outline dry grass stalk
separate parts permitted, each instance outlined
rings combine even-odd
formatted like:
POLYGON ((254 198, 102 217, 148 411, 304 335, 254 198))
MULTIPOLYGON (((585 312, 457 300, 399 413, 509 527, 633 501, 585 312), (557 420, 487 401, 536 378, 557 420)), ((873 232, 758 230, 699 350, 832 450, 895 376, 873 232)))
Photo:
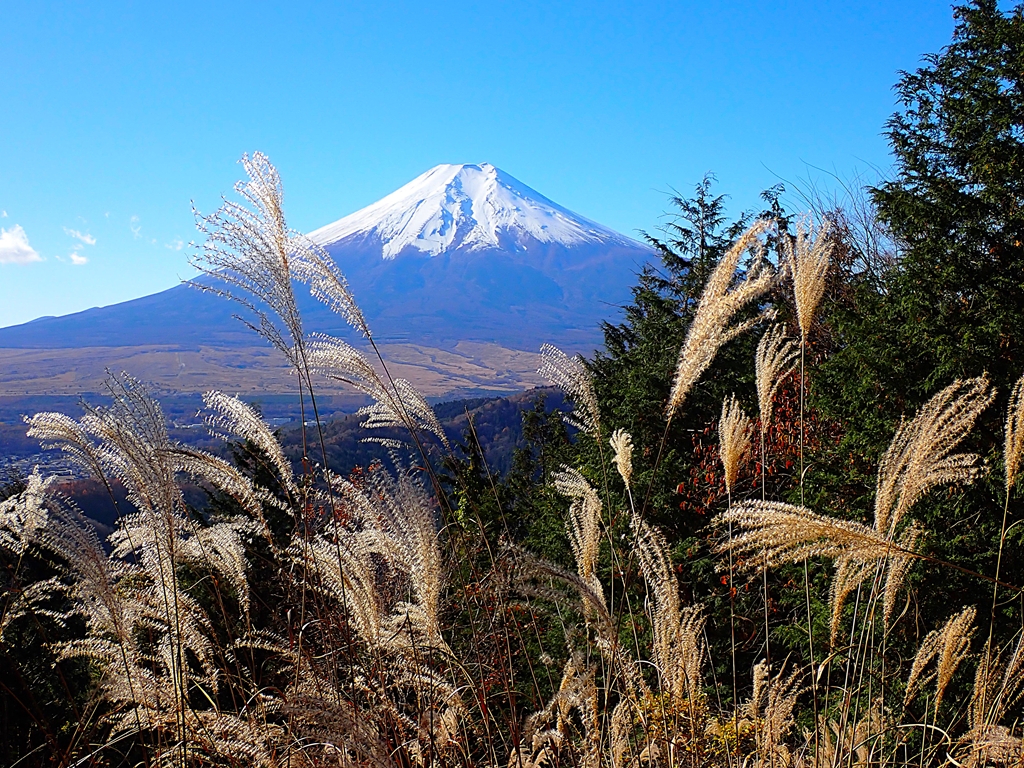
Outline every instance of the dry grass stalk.
POLYGON ((258 152, 251 157, 244 155, 241 162, 250 180, 235 184, 235 190, 243 199, 243 204, 225 200, 221 208, 213 214, 205 217, 195 212, 198 229, 206 236, 206 241, 189 262, 208 278, 207 282, 191 281, 193 287, 229 298, 243 305, 255 316, 255 322, 244 320, 245 324, 284 353, 293 365, 300 366, 299 352, 303 339, 302 322, 296 305, 292 282, 292 254, 302 250, 302 244, 296 241, 297 234, 288 229, 283 210, 283 192, 279 174, 266 156, 258 152), (283 330, 276 325, 263 307, 269 308, 281 321, 283 330), (219 284, 227 284, 227 289, 219 288, 219 284))
POLYGON ((609 442, 613 450, 613 460, 616 466, 617 470, 627 489, 631 489, 632 467, 632 456, 633 446, 631 434, 622 429, 617 429, 613 434, 609 442))
POLYGON ((740 405, 734 394, 724 400, 719 425, 719 453, 723 465, 727 491, 731 496, 733 488, 738 478, 741 466, 751 449, 753 426, 740 405))
POLYGON ((760 427, 762 435, 766 432, 772 416, 772 404, 777 390, 785 376, 794 369, 798 355, 797 345, 785 336, 785 328, 781 325, 773 325, 762 337, 758 344, 755 360, 755 374, 760 416, 760 427))
POLYGON ((712 362, 722 346, 752 326, 759 318, 732 324, 737 313, 743 308, 763 295, 771 288, 775 278, 763 256, 764 246, 760 239, 770 226, 769 222, 761 220, 756 223, 742 235, 716 266, 706 284, 695 314, 679 354, 675 375, 666 411, 666 417, 670 419, 683 403, 689 391, 712 362), (754 260, 746 274, 736 284, 736 273, 740 258, 749 250, 754 250, 754 260))
POLYGON ((706 651, 702 636, 706 619, 700 606, 681 606, 678 581, 673 570, 667 542, 662 534, 634 514, 632 523, 636 553, 653 600, 651 608, 652 632, 652 658, 662 678, 662 688, 677 702, 688 700, 695 703, 700 700, 706 651))
POLYGON ((603 596, 603 589, 596 575, 596 567, 600 551, 600 523, 602 503, 597 493, 579 471, 563 465, 562 470, 554 474, 553 479, 554 486, 557 491, 572 500, 566 522, 566 528, 577 567, 579 578, 591 588, 595 594, 603 596))
POLYGON ((815 233, 809 224, 802 222, 798 224, 796 238, 782 237, 782 249, 791 274, 799 326, 801 331, 802 343, 806 343, 814 316, 823 298, 832 255, 835 246, 830 236, 830 226, 827 222, 815 233))
POLYGON ((893 535, 909 510, 920 498, 937 485, 970 483, 980 475, 979 456, 973 453, 952 453, 970 431, 979 415, 992 401, 995 392, 991 390, 986 376, 965 381, 957 380, 930 399, 911 421, 901 423, 879 466, 875 508, 875 529, 885 535, 893 535))
POLYGON ((941 629, 929 632, 922 641, 913 661, 904 698, 905 708, 931 679, 936 679, 936 689, 935 706, 937 710, 954 672, 965 657, 969 648, 970 640, 975 630, 976 608, 968 607, 948 620, 941 629), (934 671, 926 674, 925 670, 936 657, 937 661, 934 671))
POLYGON ((1005 487, 1008 495, 1012 489, 1019 470, 1022 457, 1024 453, 1024 375, 1016 383, 1011 392, 1005 428, 1004 459, 1005 471, 1005 487))
POLYGON ((537 374, 546 378, 562 390, 574 404, 574 412, 563 417, 566 423, 588 434, 596 440, 600 440, 600 416, 597 398, 592 378, 581 356, 577 355, 570 357, 552 344, 543 344, 540 351, 542 362, 537 374))
POLYGON ((799 668, 787 673, 784 667, 772 678, 767 663, 763 661, 754 668, 754 688, 750 699, 746 706, 746 716, 754 722, 757 745, 756 765, 789 768, 793 762, 792 755, 786 744, 785 739, 794 724, 793 713, 797 698, 802 690, 799 668))
POLYGON ((424 431, 431 433, 448 449, 450 443, 433 410, 419 391, 404 379, 391 379, 378 373, 368 357, 356 348, 340 339, 323 334, 313 334, 307 348, 310 368, 327 378, 345 383, 372 398, 374 402, 357 412, 366 417, 361 426, 368 429, 402 427, 414 433, 424 431))

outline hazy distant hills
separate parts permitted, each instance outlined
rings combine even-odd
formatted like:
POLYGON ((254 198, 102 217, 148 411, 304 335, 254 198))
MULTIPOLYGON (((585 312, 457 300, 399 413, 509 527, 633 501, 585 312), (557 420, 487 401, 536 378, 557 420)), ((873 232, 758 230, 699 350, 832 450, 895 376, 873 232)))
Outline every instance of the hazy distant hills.
MULTIPOLYGON (((599 320, 614 317, 651 250, 642 244, 565 209, 496 168, 485 165, 439 165, 377 203, 312 233, 345 273, 377 339, 405 360, 404 376, 427 386, 433 396, 486 390, 509 391, 535 384, 536 351, 545 340, 573 349, 588 350, 600 344, 599 320)), ((104 366, 127 369, 169 391, 200 391, 214 387, 244 391, 293 391, 294 385, 285 369, 247 328, 232 317, 238 305, 183 285, 136 300, 0 329, 0 395, 66 394, 95 387, 104 366)), ((306 329, 348 335, 348 326, 303 291, 298 293, 306 329)))

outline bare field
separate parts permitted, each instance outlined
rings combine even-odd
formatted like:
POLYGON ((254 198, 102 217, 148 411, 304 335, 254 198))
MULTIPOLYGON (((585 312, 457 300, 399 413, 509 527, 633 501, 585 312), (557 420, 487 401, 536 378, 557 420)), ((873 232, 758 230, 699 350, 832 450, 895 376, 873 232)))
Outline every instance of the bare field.
MULTIPOLYGON (((216 389, 241 394, 288 394, 296 391, 295 376, 282 356, 272 348, 256 345, 248 347, 201 347, 197 350, 173 346, 93 347, 70 349, 24 349, 0 348, 0 397, 53 396, 76 396, 102 392, 107 370, 128 372, 150 385, 155 392, 196 393, 216 389)), ((403 343, 379 345, 393 376, 408 379, 427 397, 441 397, 477 391, 515 392, 545 383, 536 375, 540 354, 480 342, 461 342, 447 350, 403 343)), ((351 391, 326 381, 317 386, 325 394, 344 394, 351 391)))

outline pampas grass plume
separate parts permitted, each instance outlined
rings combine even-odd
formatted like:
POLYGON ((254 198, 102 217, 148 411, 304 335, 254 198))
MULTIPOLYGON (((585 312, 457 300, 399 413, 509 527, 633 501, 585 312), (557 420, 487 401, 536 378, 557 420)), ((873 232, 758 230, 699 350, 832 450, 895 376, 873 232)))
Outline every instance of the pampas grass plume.
POLYGON ((741 465, 751 448, 751 435, 753 430, 751 422, 744 412, 734 394, 724 400, 719 425, 719 443, 720 455, 724 469, 727 491, 730 495, 738 477, 741 465))
POLYGON ((718 263, 707 282, 678 358, 675 375, 666 411, 666 418, 670 419, 683 403, 692 387, 711 364, 721 347, 754 324, 757 318, 732 325, 735 315, 744 307, 766 293, 774 283, 774 276, 765 265, 763 254, 764 247, 759 238, 768 230, 769 222, 761 219, 747 230, 718 263), (740 282, 732 287, 741 255, 752 249, 758 257, 740 282))
POLYGON ((1005 445, 1004 449, 1005 481, 1006 493, 1010 492, 1015 482, 1024 450, 1024 375, 1016 383, 1011 393, 1005 427, 1005 445))
POLYGON ((755 370, 761 433, 765 433, 772 417, 772 405, 775 394, 783 379, 795 366, 798 353, 796 344, 786 337, 784 326, 774 324, 762 337, 758 345, 755 358, 755 370))
POLYGON ((632 454, 633 446, 631 434, 622 429, 617 429, 609 441, 614 453, 614 463, 628 490, 631 486, 632 469, 632 454))
POLYGON ((827 222, 815 233, 810 224, 802 223, 798 225, 795 239, 783 238, 783 249, 791 273, 798 320, 803 343, 805 343, 815 315, 823 297, 834 245, 830 236, 830 228, 827 222))

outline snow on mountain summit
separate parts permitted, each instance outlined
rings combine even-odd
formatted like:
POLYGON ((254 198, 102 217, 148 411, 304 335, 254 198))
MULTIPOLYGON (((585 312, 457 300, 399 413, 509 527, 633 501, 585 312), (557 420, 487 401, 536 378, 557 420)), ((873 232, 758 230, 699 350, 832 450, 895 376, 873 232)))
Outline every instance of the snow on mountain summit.
POLYGON ((467 250, 502 247, 510 244, 525 245, 528 240, 565 245, 600 244, 644 248, 639 243, 562 207, 494 166, 484 163, 479 165, 459 164, 438 165, 374 204, 310 233, 313 240, 324 246, 355 237, 376 237, 382 245, 384 258, 392 259, 409 247, 434 256, 457 247, 467 250))

